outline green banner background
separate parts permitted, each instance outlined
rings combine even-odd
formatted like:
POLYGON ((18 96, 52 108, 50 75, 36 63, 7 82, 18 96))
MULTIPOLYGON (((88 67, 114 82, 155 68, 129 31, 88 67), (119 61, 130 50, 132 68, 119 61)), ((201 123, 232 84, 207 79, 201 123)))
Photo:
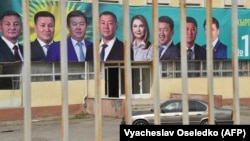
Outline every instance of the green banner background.
MULTIPOLYGON (((250 59, 249 45, 250 23, 250 9, 238 8, 238 53, 239 59, 246 60, 250 59)), ((232 59, 232 29, 231 8, 213 8, 212 11, 213 16, 219 20, 220 28, 220 32, 219 39, 228 46, 228 59, 232 59)), ((31 34, 30 39, 33 40, 35 39, 35 34, 33 28, 34 24, 33 17, 36 12, 43 10, 47 10, 53 13, 56 17, 56 30, 54 39, 57 41, 60 40, 60 10, 58 6, 58 2, 56 1, 34 0, 30 0, 30 22, 31 34)), ((204 33, 203 23, 206 17, 206 9, 199 7, 187 7, 186 11, 186 15, 194 17, 197 21, 198 25, 198 32, 197 36, 196 41, 199 45, 204 45, 206 42, 205 31, 204 33)), ((174 31, 175 29, 174 38, 173 36, 174 43, 178 43, 180 40, 180 9, 177 7, 163 6, 159 6, 159 10, 158 12, 159 16, 165 15, 169 16, 174 20, 175 26, 174 31)), ((86 37, 87 39, 92 40, 93 38, 92 34, 93 29, 92 24, 92 9, 92 4, 83 2, 67 2, 66 7, 67 13, 74 9, 82 10, 87 14, 88 18, 88 24, 89 24, 86 37)), ((118 4, 107 4, 101 3, 99 6, 99 12, 107 11, 111 11, 115 13, 117 17, 119 25, 116 33, 117 37, 123 40, 123 12, 122 5, 118 4)), ((152 7, 148 5, 144 6, 130 6, 130 11, 129 15, 131 19, 135 15, 140 14, 144 15, 147 19, 150 26, 150 38, 152 42, 153 33, 152 32, 152 7)), ((22 14, 21 6, 21 0, 9 0, 4 3, 0 3, 0 12, 7 10, 14 10, 22 14)))

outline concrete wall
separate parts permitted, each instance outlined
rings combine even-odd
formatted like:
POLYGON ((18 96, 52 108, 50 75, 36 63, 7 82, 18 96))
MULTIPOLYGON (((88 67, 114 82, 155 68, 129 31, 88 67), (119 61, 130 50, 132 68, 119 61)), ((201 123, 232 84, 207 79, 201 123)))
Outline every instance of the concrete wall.
MULTIPOLYGON (((233 81, 231 77, 227 77, 223 78, 214 78, 214 86, 213 84, 214 90, 214 94, 217 95, 222 95, 222 99, 232 99, 234 94, 233 91, 233 81)), ((160 82, 160 88, 161 98, 166 99, 170 97, 170 93, 182 93, 181 79, 161 79, 160 82)), ((207 78, 195 78, 191 79, 188 79, 188 93, 191 94, 207 94, 208 89, 207 85, 207 78)), ((248 86, 250 82, 250 78, 248 77, 240 77, 238 86, 239 88, 239 92, 240 98, 250 98, 250 96, 248 90, 247 90, 249 86, 248 86)))

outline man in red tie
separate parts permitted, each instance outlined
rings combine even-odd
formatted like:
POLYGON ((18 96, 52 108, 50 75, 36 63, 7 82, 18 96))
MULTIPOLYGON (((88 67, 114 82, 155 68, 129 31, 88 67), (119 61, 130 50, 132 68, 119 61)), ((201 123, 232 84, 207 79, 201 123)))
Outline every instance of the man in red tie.
POLYGON ((0 62, 9 62, 22 61, 23 59, 23 46, 18 43, 18 37, 21 35, 22 31, 22 26, 21 17, 17 12, 13 11, 4 11, 0 17, 0 30, 2 34, 1 38, 0 39, 0 62))

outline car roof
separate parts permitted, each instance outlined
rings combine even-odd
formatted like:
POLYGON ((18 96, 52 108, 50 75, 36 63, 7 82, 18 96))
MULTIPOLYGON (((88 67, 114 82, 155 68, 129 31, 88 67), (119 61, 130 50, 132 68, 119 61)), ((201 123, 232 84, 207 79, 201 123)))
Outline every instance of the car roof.
MULTIPOLYGON (((179 98, 175 98, 173 99, 169 99, 163 102, 162 103, 162 104, 168 102, 166 103, 176 101, 181 101, 183 100, 179 98)), ((200 99, 187 99, 190 101, 196 101, 206 104, 208 103, 200 99)))

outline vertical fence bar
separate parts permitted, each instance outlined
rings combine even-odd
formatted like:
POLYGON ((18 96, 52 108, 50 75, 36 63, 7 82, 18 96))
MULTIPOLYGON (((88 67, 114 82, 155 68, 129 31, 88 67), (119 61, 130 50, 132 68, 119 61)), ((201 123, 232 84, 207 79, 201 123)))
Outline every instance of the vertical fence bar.
POLYGON ((23 32, 24 30, 23 34, 24 46, 24 60, 22 70, 23 79, 22 80, 22 87, 23 91, 22 96, 23 96, 24 112, 24 141, 31 141, 31 121, 32 117, 31 110, 31 72, 30 47, 30 42, 29 38, 30 34, 29 23, 29 0, 26 0, 22 1, 23 20, 23 32))
POLYGON ((180 24, 181 46, 180 51, 181 49, 181 68, 182 86, 182 98, 183 120, 183 124, 189 124, 188 109, 188 86, 187 75, 188 71, 187 66, 187 58, 186 39, 186 0, 181 0, 180 3, 180 24))
POLYGON ((152 82, 153 87, 154 103, 154 111, 155 115, 154 122, 156 124, 160 124, 160 102, 159 85, 159 76, 160 78, 159 69, 159 53, 158 36, 158 0, 154 0, 153 2, 152 0, 152 15, 153 23, 152 21, 153 31, 153 35, 154 35, 152 40, 153 50, 153 70, 153 84, 152 82))
POLYGON ((207 52, 207 56, 206 60, 207 66, 207 73, 208 97, 208 102, 209 106, 208 113, 209 116, 208 121, 209 124, 214 124, 214 101, 213 82, 213 53, 212 36, 212 1, 210 0, 206 0, 206 35, 206 40, 207 48, 206 46, 207 52))
POLYGON ((61 17, 60 36, 61 40, 60 47, 60 55, 64 57, 62 57, 60 58, 61 62, 60 61, 61 73, 61 79, 62 97, 62 140, 64 141, 68 141, 69 139, 69 123, 68 118, 69 120, 68 103, 68 64, 67 45, 67 35, 66 30, 65 30, 67 26, 66 23, 66 10, 65 12, 66 6, 65 7, 66 0, 59 0, 61 17))
POLYGON ((126 124, 132 124, 131 118, 132 110, 131 96, 132 94, 132 83, 131 66, 131 62, 130 41, 130 35, 129 28, 130 30, 129 24, 130 26, 129 15, 129 0, 123 0, 123 23, 124 41, 124 49, 125 73, 125 116, 126 114, 125 118, 126 124))
MULTIPOLYGON (((99 7, 98 0, 93 0, 92 3, 93 22, 93 28, 94 46, 94 62, 95 82, 95 107, 95 140, 98 141, 102 141, 102 114, 101 107, 102 109, 101 94, 100 90, 101 80, 100 62, 99 49, 99 12, 99 7)), ((104 71, 105 71, 105 69, 103 69, 104 71)))
POLYGON ((240 124, 240 116, 239 99, 239 83, 238 76, 239 78, 238 72, 239 74, 238 67, 238 5, 237 0, 232 0, 232 66, 233 84, 233 112, 234 110, 233 114, 234 124, 240 124))

